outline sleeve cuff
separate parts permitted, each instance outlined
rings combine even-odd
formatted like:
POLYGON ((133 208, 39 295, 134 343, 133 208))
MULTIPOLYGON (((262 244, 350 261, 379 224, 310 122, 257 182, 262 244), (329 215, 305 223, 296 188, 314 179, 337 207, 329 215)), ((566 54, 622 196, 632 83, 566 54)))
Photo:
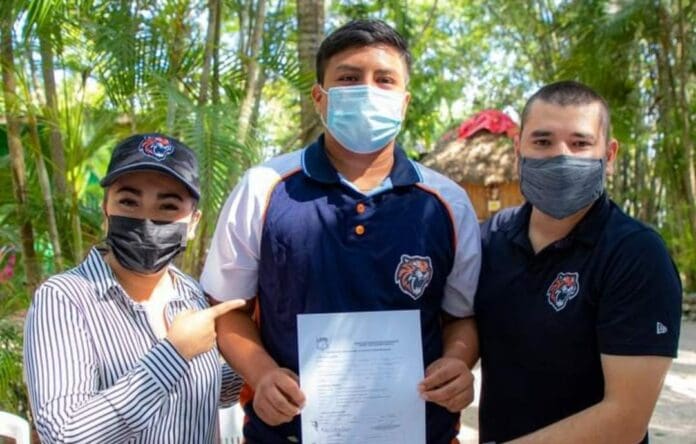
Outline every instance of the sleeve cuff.
POLYGON ((256 270, 244 270, 238 269, 233 271, 219 272, 213 275, 204 269, 199 281, 204 292, 217 301, 222 302, 229 300, 238 299, 250 300, 256 297, 258 276, 256 270))
POLYGON ((464 318, 474 316, 475 312, 474 313, 473 301, 463 297, 462 296, 458 302, 454 297, 446 295, 443 299, 441 305, 441 309, 451 315, 458 318, 464 318))
POLYGON ((142 359, 142 365, 162 391, 170 391, 173 386, 185 375, 189 368, 188 362, 179 354, 171 343, 166 338, 154 346, 142 359))
POLYGON ((609 355, 632 356, 659 356, 673 358, 677 358, 677 348, 670 346, 653 346, 637 345, 633 344, 629 345, 623 344, 602 344, 600 347, 600 353, 609 355))

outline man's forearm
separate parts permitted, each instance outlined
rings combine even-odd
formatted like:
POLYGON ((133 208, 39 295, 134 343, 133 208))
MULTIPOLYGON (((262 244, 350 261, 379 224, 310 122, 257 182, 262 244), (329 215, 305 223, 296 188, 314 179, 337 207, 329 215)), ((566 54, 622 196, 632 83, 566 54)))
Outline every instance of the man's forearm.
POLYGON ((616 356, 602 354, 601 358, 605 384, 605 395, 602 401, 560 421, 513 441, 520 444, 555 443, 559 442, 570 443, 621 443, 634 444, 641 441, 646 431, 666 374, 671 363, 671 358, 656 356, 616 356))
POLYGON ((478 341, 477 331, 475 321, 473 317, 463 318, 464 319, 455 318, 445 314, 443 317, 443 357, 454 357, 463 360, 470 369, 475 365, 479 358, 478 341))
POLYGON ((224 358, 237 373, 241 375, 254 390, 260 377, 268 371, 278 367, 277 363, 273 359, 267 352, 262 344, 257 327, 248 314, 242 310, 234 310, 218 318, 216 326, 218 347, 224 358))
POLYGON ((521 444, 536 444, 557 443, 561 442, 570 444, 579 443, 612 444, 616 443, 637 444, 643 437, 646 430, 630 426, 634 421, 630 413, 617 404, 610 401, 603 401, 593 406, 530 434, 514 440, 510 443, 521 444))

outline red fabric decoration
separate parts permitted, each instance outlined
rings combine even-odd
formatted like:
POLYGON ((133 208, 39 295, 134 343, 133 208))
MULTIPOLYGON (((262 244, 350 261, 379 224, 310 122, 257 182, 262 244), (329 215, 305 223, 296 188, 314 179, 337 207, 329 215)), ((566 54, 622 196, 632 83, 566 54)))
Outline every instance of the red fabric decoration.
POLYGON ((513 138, 518 133, 519 129, 515 122, 510 119, 506 114, 501 111, 493 109, 489 109, 480 112, 475 115, 461 124, 458 129, 458 138, 469 138, 481 130, 486 130, 495 134, 505 133, 509 138, 513 138))

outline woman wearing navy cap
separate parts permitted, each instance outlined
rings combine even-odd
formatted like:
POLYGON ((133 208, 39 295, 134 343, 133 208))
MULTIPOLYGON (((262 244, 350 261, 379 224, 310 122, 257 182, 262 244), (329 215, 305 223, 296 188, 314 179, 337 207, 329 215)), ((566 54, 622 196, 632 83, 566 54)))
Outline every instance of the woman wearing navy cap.
POLYGON ((42 442, 115 443, 207 443, 216 440, 218 402, 231 402, 237 399, 241 381, 226 365, 221 367, 215 340, 215 317, 241 305, 237 300, 209 307, 198 283, 170 263, 185 247, 187 240, 192 239, 201 214, 197 207, 199 197, 198 166, 194 153, 180 141, 160 134, 133 135, 117 145, 102 184, 105 189, 103 210, 108 226, 105 249, 93 248, 83 262, 73 269, 50 278, 37 289, 26 319, 24 364, 34 420, 42 442))

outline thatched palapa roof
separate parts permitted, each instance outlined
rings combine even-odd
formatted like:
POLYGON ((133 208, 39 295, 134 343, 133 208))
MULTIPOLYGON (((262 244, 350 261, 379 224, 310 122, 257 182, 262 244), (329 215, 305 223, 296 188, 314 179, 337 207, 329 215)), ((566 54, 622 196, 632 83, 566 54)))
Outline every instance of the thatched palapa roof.
POLYGON ((470 183, 487 186, 509 182, 518 180, 515 161, 513 142, 510 136, 516 133, 517 127, 510 119, 499 111, 489 110, 480 113, 465 122, 458 128, 448 132, 437 143, 434 150, 425 156, 421 161, 424 165, 442 173, 459 183, 470 183), (510 122, 504 121, 504 125, 500 126, 500 119, 506 119, 510 122))

